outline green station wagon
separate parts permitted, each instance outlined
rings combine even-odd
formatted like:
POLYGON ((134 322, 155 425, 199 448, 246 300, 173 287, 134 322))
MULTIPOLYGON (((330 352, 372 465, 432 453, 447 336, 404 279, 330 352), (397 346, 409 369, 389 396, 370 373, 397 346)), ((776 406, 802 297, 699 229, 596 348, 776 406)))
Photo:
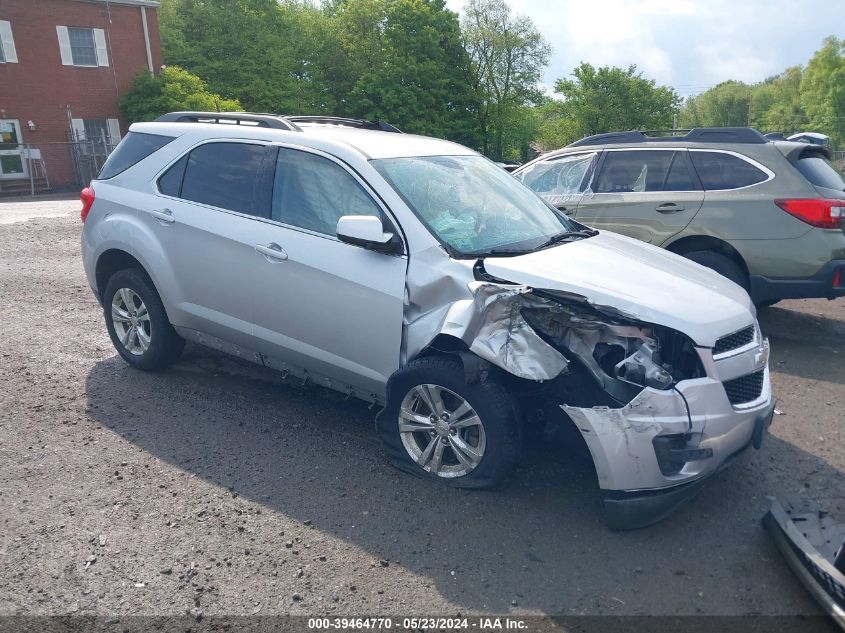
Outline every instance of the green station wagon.
POLYGON ((650 136, 638 131, 594 135, 531 161, 513 174, 559 210, 590 226, 620 233, 671 250, 718 272, 747 290, 757 305, 770 305, 782 299, 821 297, 831 299, 845 295, 845 181, 831 162, 829 148, 807 143, 770 140, 751 128, 698 128, 679 136, 650 136))

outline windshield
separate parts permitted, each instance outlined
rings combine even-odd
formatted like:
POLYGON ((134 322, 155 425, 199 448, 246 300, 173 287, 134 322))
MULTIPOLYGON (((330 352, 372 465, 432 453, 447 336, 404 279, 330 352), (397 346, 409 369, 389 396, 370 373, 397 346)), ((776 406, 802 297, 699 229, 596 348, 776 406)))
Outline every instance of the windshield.
POLYGON ((428 156, 373 160, 373 165, 399 194, 431 232, 456 255, 471 256, 527 252, 543 246, 556 235, 582 228, 559 213, 502 169, 481 156, 428 156))

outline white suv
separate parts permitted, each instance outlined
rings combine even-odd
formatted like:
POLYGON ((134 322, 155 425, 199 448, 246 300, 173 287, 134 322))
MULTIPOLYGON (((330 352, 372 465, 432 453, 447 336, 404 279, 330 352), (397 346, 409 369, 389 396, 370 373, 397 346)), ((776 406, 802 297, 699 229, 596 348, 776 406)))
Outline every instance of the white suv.
POLYGON ((173 113, 151 123, 135 124, 83 196, 82 254, 89 283, 104 307, 106 325, 117 351, 132 366, 145 370, 161 369, 178 358, 186 338, 381 406, 376 429, 391 460, 402 469, 464 487, 486 487, 500 483, 519 458, 524 419, 541 417, 549 424, 574 424, 593 456, 610 526, 637 527, 661 518, 727 460, 751 444, 758 447, 774 411, 767 364, 768 351, 746 291, 712 271, 673 254, 618 235, 592 230, 561 214, 495 164, 467 148, 445 141, 404 134, 386 124, 340 119, 247 114, 173 113))

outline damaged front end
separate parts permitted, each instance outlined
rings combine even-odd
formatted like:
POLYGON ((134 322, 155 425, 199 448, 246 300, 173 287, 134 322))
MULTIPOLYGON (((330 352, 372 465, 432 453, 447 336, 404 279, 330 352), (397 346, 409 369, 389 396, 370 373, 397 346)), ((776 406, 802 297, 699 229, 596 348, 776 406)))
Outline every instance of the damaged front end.
POLYGON ((739 411, 728 399, 709 348, 697 347, 688 335, 657 324, 645 323, 609 307, 592 305, 585 297, 553 291, 535 289, 490 277, 480 261, 474 268, 475 281, 468 285, 473 298, 454 301, 441 319, 438 335, 460 340, 471 353, 520 379, 525 392, 533 399, 548 401, 573 422, 591 451, 601 489, 606 492, 605 507, 609 526, 620 529, 640 527, 662 519, 695 490, 705 475, 713 473, 731 457, 751 444, 757 428, 761 437, 774 410, 768 385, 767 354, 754 361, 764 373, 760 397, 739 411))

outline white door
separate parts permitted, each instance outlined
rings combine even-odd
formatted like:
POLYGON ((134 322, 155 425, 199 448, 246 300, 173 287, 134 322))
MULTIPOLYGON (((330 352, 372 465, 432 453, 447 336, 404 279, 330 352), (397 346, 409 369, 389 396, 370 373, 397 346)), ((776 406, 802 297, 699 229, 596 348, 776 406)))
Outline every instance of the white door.
POLYGON ((21 144, 21 128, 18 120, 8 119, 0 119, 0 179, 15 179, 28 178, 27 164, 23 157, 23 148, 21 144))

